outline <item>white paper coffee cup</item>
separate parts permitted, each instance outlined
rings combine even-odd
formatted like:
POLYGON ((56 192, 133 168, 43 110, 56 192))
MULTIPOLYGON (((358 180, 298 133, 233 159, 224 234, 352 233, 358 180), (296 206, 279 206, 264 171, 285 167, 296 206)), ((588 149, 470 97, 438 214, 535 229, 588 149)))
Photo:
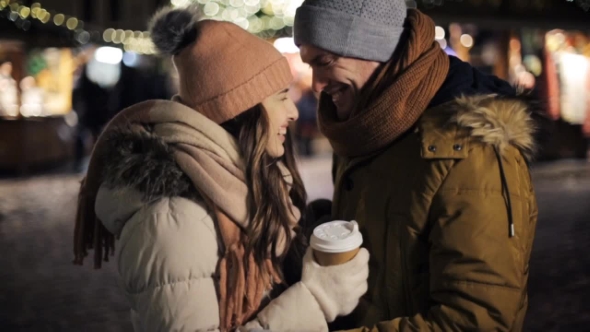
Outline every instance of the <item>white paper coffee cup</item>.
POLYGON ((321 265, 326 266, 343 264, 351 260, 358 252, 363 242, 363 238, 356 221, 347 221, 337 220, 320 225, 315 228, 311 237, 310 245, 313 250, 316 261, 321 265))

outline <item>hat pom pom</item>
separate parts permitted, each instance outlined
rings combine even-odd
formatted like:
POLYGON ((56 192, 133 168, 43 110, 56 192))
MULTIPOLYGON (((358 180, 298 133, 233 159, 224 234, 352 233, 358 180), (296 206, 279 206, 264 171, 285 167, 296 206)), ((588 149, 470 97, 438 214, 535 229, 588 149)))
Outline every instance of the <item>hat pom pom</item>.
POLYGON ((170 55, 178 54, 181 50, 196 40, 196 25, 199 19, 200 14, 198 5, 192 5, 185 8, 177 8, 167 7, 160 10, 154 15, 150 22, 149 27, 151 38, 156 48, 161 54, 170 55))

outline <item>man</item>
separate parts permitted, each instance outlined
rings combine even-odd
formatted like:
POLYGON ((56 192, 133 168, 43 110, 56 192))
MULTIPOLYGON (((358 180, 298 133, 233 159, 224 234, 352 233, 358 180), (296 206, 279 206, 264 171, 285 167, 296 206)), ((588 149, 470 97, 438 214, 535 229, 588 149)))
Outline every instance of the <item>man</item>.
POLYGON ((313 89, 321 93, 318 116, 320 129, 330 141, 335 153, 333 173, 335 186, 331 218, 358 221, 364 234, 365 245, 371 254, 369 290, 347 321, 355 331, 521 331, 527 307, 528 264, 537 220, 537 206, 527 163, 534 149, 532 121, 526 104, 516 98, 516 93, 506 82, 483 74, 457 59, 446 55, 434 40, 435 26, 430 18, 416 10, 407 10, 404 0, 306 0, 296 13, 294 31, 295 41, 300 47, 302 59, 313 68, 313 89))

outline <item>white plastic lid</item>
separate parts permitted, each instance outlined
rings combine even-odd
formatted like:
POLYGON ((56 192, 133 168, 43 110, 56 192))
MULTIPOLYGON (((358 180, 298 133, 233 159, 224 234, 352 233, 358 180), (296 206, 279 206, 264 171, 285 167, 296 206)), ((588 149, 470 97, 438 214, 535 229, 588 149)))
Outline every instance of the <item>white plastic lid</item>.
POLYGON ((329 253, 338 253, 350 251, 361 246, 363 242, 363 238, 356 221, 345 221, 339 220, 323 224, 315 228, 311 237, 310 244, 313 250, 329 253))

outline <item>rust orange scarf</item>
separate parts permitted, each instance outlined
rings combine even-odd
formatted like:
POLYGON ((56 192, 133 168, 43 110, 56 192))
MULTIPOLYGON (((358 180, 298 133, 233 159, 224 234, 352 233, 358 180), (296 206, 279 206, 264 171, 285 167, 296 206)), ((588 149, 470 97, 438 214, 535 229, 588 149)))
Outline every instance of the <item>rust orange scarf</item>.
POLYGON ((320 97, 319 114, 319 125, 322 132, 329 140, 336 154, 345 157, 358 157, 368 155, 380 150, 388 145, 414 125, 445 80, 449 69, 449 58, 435 40, 435 24, 429 17, 416 10, 410 9, 405 24, 406 34, 402 39, 392 60, 382 66, 376 77, 363 91, 356 109, 347 120, 342 121, 337 118, 335 107, 330 98, 324 94, 320 97))

